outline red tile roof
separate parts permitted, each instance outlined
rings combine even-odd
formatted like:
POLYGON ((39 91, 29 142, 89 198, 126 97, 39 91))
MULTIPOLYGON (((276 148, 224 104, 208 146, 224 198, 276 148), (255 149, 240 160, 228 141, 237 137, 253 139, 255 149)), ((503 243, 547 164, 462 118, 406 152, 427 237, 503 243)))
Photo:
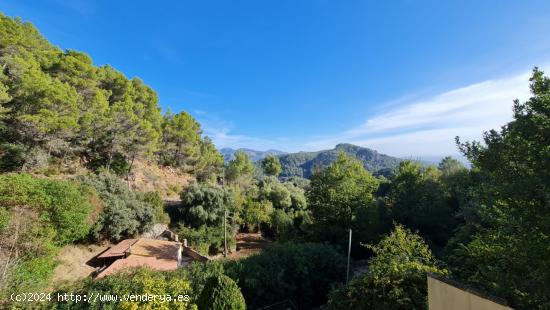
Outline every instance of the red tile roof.
POLYGON ((107 258, 120 257, 105 269, 98 274, 96 278, 101 278, 126 268, 146 266, 156 270, 170 270, 177 269, 179 263, 178 259, 181 251, 181 243, 177 242, 141 238, 143 239, 127 239, 114 246, 99 256, 97 258, 107 258))

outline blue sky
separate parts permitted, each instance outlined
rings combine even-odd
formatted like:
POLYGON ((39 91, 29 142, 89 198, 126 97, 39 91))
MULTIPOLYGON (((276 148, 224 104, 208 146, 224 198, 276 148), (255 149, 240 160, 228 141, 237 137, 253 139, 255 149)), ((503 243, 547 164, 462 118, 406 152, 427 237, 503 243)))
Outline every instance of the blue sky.
POLYGON ((288 151, 327 149, 340 142, 354 143, 396 156, 425 158, 457 153, 452 140, 457 134, 467 139, 479 139, 481 132, 501 125, 510 119, 513 98, 528 98, 528 73, 535 65, 544 68, 550 59, 550 1, 423 1, 419 0, 383 1, 274 0, 224 1, 94 1, 85 0, 46 1, 2 0, 0 10, 7 15, 20 17, 35 24, 50 41, 64 49, 76 49, 90 54, 97 65, 110 64, 130 77, 138 76, 158 92, 162 107, 178 111, 185 110, 194 115, 219 147, 248 147, 262 150, 272 148, 288 151))

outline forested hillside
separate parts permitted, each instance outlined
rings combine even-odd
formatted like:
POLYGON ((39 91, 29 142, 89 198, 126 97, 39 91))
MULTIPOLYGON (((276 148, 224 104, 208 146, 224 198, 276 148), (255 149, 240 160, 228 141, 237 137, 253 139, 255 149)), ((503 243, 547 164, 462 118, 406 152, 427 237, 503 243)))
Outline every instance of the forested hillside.
MULTIPOLYGON (((109 65, 97 67, 87 54, 71 50, 62 50, 49 43, 32 24, 0 15, 0 173, 0 245, 0 294, 24 289, 43 288, 48 285, 57 262, 56 257, 61 247, 74 243, 116 241, 143 233, 155 223, 169 223, 158 188, 154 188, 149 192, 140 192, 129 189, 129 181, 134 179, 133 169, 139 159, 143 165, 169 167, 180 172, 171 174, 181 176, 194 175, 196 179, 215 181, 222 169, 223 158, 209 139, 203 135, 199 124, 186 112, 161 114, 156 92, 137 78, 129 79, 109 65)), ((151 182, 145 188, 167 182, 156 182, 148 167, 139 172, 149 174, 138 182, 151 182)), ((172 189, 178 195, 188 178, 182 177, 179 184, 172 189)))
POLYGON ((349 144, 338 144, 334 149, 315 152, 303 152, 280 155, 279 157, 282 167, 281 177, 292 177, 294 176, 306 178, 310 178, 316 169, 322 169, 334 162, 340 152, 344 152, 348 155, 361 161, 366 169, 372 173, 380 172, 387 175, 388 171, 398 166, 400 159, 383 154, 378 153, 377 151, 362 147, 349 144))
POLYGON ((49 43, 31 24, 0 15, 0 105, 0 171, 71 170, 76 165, 83 165, 93 170, 103 167, 120 175, 131 174, 133 162, 137 159, 150 159, 160 164, 184 169, 202 178, 208 178, 223 164, 221 156, 209 139, 203 136, 199 124, 186 112, 161 114, 157 93, 137 78, 129 79, 109 65, 95 66, 91 58, 84 53, 72 50, 62 50, 49 43))
POLYGON ((471 163, 471 168, 448 156, 435 167, 396 158, 344 143, 329 151, 267 156, 256 163, 244 152, 237 152, 227 163, 188 112, 161 114, 156 93, 137 78, 128 79, 110 66, 95 66, 87 54, 53 47, 31 24, 1 15, 0 28, 0 308, 27 309, 255 309, 282 304, 302 309, 427 309, 427 271, 501 298, 515 309, 550 309, 550 126, 550 79, 535 67, 530 80, 531 97, 524 102, 514 101, 513 119, 498 129, 484 133, 482 142, 455 140, 457 148, 471 163), (141 237, 153 224, 166 224, 181 240, 186 239, 194 250, 213 259, 168 271, 134 267, 102 278, 81 278, 55 285, 52 280, 62 247, 84 245, 109 245, 125 239, 141 237), (129 186, 136 161, 192 175, 173 190, 181 199, 165 205, 157 187, 145 193, 129 186), (30 304, 9 298, 23 292, 66 293, 81 296, 88 294, 188 295, 186 302, 151 300, 126 300, 77 302, 65 299, 30 304), (225 234, 228 254, 237 253, 236 233, 253 234, 269 240, 269 246, 257 254, 235 260, 223 258, 225 234), (364 262, 357 274, 346 272, 346 257, 351 232, 351 269, 358 261, 364 262))

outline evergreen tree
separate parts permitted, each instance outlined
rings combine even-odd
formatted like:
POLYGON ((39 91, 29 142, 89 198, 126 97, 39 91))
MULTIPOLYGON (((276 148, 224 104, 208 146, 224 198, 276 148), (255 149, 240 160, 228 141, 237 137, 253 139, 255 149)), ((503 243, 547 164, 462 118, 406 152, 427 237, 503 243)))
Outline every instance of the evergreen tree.
POLYGON ((279 161, 278 157, 277 157, 273 155, 268 155, 262 160, 261 164, 264 171, 267 175, 276 177, 280 174, 282 170, 280 161, 279 161))
MULTIPOLYGON (((357 217, 361 212, 376 213, 374 202, 374 193, 378 185, 377 179, 367 172, 360 162, 340 152, 337 159, 327 168, 318 172, 312 177, 310 187, 307 193, 308 202, 312 213, 313 223, 311 234, 316 238, 343 246, 347 243, 347 230, 366 226, 357 221, 357 217)), ((354 246, 358 246, 359 240, 366 241, 367 234, 372 236, 370 232, 356 231, 356 233, 366 234, 359 238, 354 238, 354 246)), ((371 229, 376 229, 376 216, 371 216, 369 220, 371 229)))
POLYGON ((246 306, 244 298, 237 284, 230 278, 224 275, 217 275, 208 279, 197 301, 197 305, 199 309, 210 310, 217 310, 221 309, 234 310, 245 310, 246 306))
POLYGON ((513 307, 522 308, 550 308, 550 260, 550 249, 548 245, 550 241, 550 153, 550 80, 536 67, 530 80, 532 97, 524 103, 514 101, 514 120, 502 127, 501 131, 492 130, 484 134, 484 144, 477 142, 458 143, 460 149, 473 165, 477 181, 477 206, 468 210, 475 212, 475 216, 465 218, 466 223, 458 235, 470 234, 467 238, 457 241, 450 257, 455 273, 468 282, 492 293, 506 298, 513 307))

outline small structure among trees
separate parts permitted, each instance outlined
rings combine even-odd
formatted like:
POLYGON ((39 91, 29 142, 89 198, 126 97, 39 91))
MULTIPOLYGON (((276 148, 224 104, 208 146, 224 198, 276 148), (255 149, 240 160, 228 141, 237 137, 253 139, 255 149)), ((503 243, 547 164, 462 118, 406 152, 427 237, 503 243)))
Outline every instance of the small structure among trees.
POLYGON ((148 267, 152 269, 161 271, 168 270, 175 270, 183 264, 186 264, 192 259, 188 257, 182 258, 182 244, 178 242, 161 240, 139 238, 141 239, 127 239, 120 242, 97 257, 99 259, 104 262, 105 266, 97 273, 96 280, 112 274, 125 268, 132 267, 148 267))

